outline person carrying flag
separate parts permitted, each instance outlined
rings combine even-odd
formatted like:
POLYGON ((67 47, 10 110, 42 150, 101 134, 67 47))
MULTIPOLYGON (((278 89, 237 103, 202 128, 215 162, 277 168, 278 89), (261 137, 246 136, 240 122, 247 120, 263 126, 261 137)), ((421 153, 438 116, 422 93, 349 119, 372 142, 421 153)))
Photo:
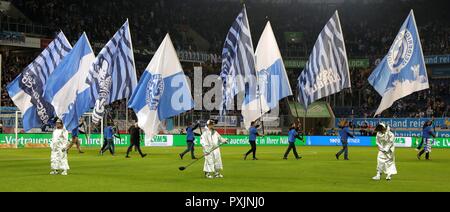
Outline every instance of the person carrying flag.
POLYGON ((71 147, 75 144, 79 153, 83 153, 85 152, 81 151, 80 144, 80 140, 78 139, 79 135, 80 132, 84 134, 86 133, 79 130, 80 127, 85 126, 85 123, 83 119, 82 118, 79 120, 79 124, 77 128, 73 129, 71 135, 72 133, 72 140, 70 144, 67 149, 67 153, 68 153, 71 147))
POLYGON ((423 148, 417 155, 417 157, 420 161, 422 153, 423 154, 426 153, 425 157, 427 161, 428 160, 430 159, 430 155, 432 144, 433 141, 431 137, 435 138, 436 136, 434 132, 433 133, 432 122, 431 120, 425 123, 424 126, 422 133, 422 140, 417 149, 420 150, 423 144, 423 148))
POLYGON ((260 136, 257 131, 260 125, 256 124, 256 121, 252 121, 254 122, 251 122, 251 126, 249 129, 249 142, 251 146, 251 148, 244 156, 244 160, 246 160, 248 155, 251 153, 253 153, 253 160, 258 160, 256 157, 256 142, 257 136, 260 136))
POLYGON ((115 133, 114 124, 112 120, 110 120, 104 130, 104 136, 106 141, 106 145, 103 146, 100 152, 101 155, 103 155, 106 150, 109 150, 112 156, 113 154, 113 157, 115 153, 114 138, 115 137, 120 139, 120 137, 115 133))
POLYGON ((283 159, 286 160, 287 160, 288 155, 292 149, 294 155, 297 160, 302 158, 302 157, 298 155, 295 144, 296 139, 298 139, 304 141, 303 139, 298 132, 298 129, 296 123, 292 123, 288 133, 288 140, 289 144, 288 148, 285 153, 283 159))
POLYGON ((190 151, 191 153, 191 158, 193 159, 197 159, 195 156, 194 152, 195 140, 195 135, 200 135, 194 132, 199 126, 199 123, 197 122, 194 126, 193 123, 188 123, 188 128, 187 126, 186 131, 187 137, 186 135, 187 148, 185 151, 179 154, 180 158, 183 159, 184 155, 190 151))
POLYGON ((140 140, 141 130, 138 125, 136 121, 133 125, 131 125, 128 131, 130 135, 130 145, 127 150, 126 156, 125 157, 130 159, 129 154, 134 146, 137 150, 141 156, 143 158, 147 156, 147 154, 142 153, 140 146, 140 140))
POLYGON ((339 128, 340 127, 341 129, 339 130, 339 134, 341 141, 342 145, 342 149, 335 155, 337 160, 339 160, 340 155, 343 153, 344 153, 344 160, 349 160, 348 155, 348 137, 354 138, 354 136, 350 131, 348 127, 348 122, 345 120, 341 121, 339 128))

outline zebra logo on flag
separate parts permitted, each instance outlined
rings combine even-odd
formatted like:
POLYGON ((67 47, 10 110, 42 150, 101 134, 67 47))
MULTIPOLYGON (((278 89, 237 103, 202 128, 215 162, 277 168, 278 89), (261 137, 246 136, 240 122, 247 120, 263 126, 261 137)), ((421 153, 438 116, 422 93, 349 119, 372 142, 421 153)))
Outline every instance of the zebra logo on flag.
POLYGON ((316 100, 317 100, 338 92, 345 88, 350 88, 351 86, 347 57, 343 35, 339 19, 338 12, 336 11, 319 35, 319 36, 313 48, 313 50, 305 67, 298 79, 298 101, 304 104, 305 108, 316 100))
MULTIPOLYGON (((227 35, 222 52, 222 65, 220 74, 223 85, 223 91, 221 112, 224 113, 226 107, 230 105, 235 95, 240 92, 245 91, 246 84, 251 87, 250 91, 256 94, 256 78, 255 59, 249 24, 246 12, 246 8, 244 7, 233 23, 227 35)), ((257 95, 250 95, 254 97, 257 95)))
POLYGON ((91 94, 93 97, 91 104, 94 105, 93 116, 93 123, 96 124, 101 120, 105 111, 105 106, 115 101, 130 97, 137 84, 137 80, 131 38, 128 21, 127 20, 100 52, 95 61, 92 65, 89 72, 90 72, 87 83, 91 85, 91 94))
POLYGON ((59 32, 55 39, 43 50, 32 63, 27 66, 24 70, 12 83, 8 85, 8 92, 10 96, 22 113, 24 130, 28 131, 32 128, 39 127, 43 124, 49 124, 50 119, 54 118, 54 107, 43 98, 44 90, 48 77, 56 68, 65 56, 71 51, 72 47, 65 36, 63 32, 59 32))

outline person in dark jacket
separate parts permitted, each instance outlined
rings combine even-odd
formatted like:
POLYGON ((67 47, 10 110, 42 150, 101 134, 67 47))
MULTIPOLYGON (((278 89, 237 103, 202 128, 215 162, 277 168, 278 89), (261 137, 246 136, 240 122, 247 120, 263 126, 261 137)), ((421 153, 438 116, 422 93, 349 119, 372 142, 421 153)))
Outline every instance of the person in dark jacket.
POLYGON ((73 129, 71 133, 72 137, 72 140, 70 144, 67 148, 67 152, 69 152, 70 148, 75 144, 77 149, 79 153, 83 153, 85 152, 81 151, 79 136, 80 133, 85 134, 87 133, 82 131, 78 128, 85 126, 85 123, 82 117, 79 122, 79 124, 77 128, 73 129))
POLYGON ((288 140, 289 144, 288 148, 285 153, 283 159, 286 160, 287 160, 288 155, 292 149, 294 154, 294 155, 297 160, 303 158, 298 155, 295 144, 296 139, 302 140, 303 142, 303 139, 298 132, 299 128, 298 128, 296 123, 292 123, 288 133, 288 140))
POLYGON ((120 138, 116 133, 117 129, 115 129, 114 124, 114 123, 115 122, 109 121, 107 125, 104 129, 104 138, 106 141, 106 145, 103 145, 102 150, 101 148, 100 154, 103 155, 106 150, 109 150, 112 156, 113 155, 114 157, 115 152, 114 137, 119 138, 120 140, 120 138))
POLYGON ((141 130, 139 127, 137 122, 130 126, 129 130, 128 128, 128 132, 130 135, 130 145, 127 150, 126 157, 126 158, 130 158, 129 155, 129 154, 134 146, 135 147, 143 159, 146 155, 147 157, 147 154, 142 153, 140 146, 141 136, 141 130))
POLYGON ((261 136, 258 134, 258 130, 259 126, 260 125, 256 124, 256 121, 252 121, 254 122, 251 122, 251 126, 249 129, 249 142, 251 146, 251 148, 244 156, 244 160, 246 160, 247 156, 251 153, 253 153, 253 160, 258 160, 256 157, 256 142, 257 136, 261 136))
POLYGON ((340 155, 343 153, 344 153, 344 160, 349 160, 348 155, 348 137, 354 138, 354 136, 350 131, 348 127, 348 122, 344 120, 340 123, 339 129, 340 127, 339 134, 342 145, 342 149, 335 155, 337 160, 339 160, 340 155))
POLYGON ((427 161, 428 160, 430 159, 430 154, 433 140, 430 138, 435 138, 436 136, 434 132, 433 133, 432 122, 431 120, 429 121, 427 121, 424 125, 422 133, 422 140, 417 149, 420 150, 423 144, 423 148, 417 155, 417 157, 420 161, 422 153, 423 154, 426 153, 425 157, 427 161))
POLYGON ((179 155, 182 160, 184 156, 184 155, 189 152, 191 152, 191 158, 193 159, 197 159, 195 156, 194 152, 195 140, 195 135, 200 135, 194 132, 199 126, 199 123, 197 122, 194 126, 193 123, 189 123, 189 125, 186 129, 186 135, 187 149, 181 153, 179 155))

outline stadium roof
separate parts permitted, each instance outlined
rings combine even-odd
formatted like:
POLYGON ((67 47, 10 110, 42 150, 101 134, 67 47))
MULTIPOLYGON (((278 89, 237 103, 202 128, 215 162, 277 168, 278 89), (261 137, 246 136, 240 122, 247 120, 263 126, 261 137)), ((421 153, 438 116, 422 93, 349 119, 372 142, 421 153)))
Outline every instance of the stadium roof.
MULTIPOLYGON (((305 117, 309 118, 331 118, 334 116, 332 111, 327 102, 323 102, 319 101, 320 102, 315 102, 308 106, 307 116, 305 117)), ((295 101, 290 101, 289 103, 289 107, 291 111, 291 114, 295 117, 301 118, 305 116, 305 111, 304 106, 295 101)))

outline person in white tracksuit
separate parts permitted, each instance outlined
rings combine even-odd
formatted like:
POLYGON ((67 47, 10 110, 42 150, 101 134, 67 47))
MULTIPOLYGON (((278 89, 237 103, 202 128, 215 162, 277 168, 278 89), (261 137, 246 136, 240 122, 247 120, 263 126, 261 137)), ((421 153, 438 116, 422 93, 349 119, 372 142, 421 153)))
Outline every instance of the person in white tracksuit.
POLYGON ((394 142, 395 136, 390 130, 389 126, 387 126, 383 123, 380 123, 375 130, 377 132, 376 137, 376 143, 379 151, 377 161, 377 174, 371 179, 376 180, 380 180, 381 176, 383 173, 387 175, 386 180, 391 180, 391 176, 397 174, 397 171, 395 163, 395 149, 394 142))
POLYGON ((70 169, 69 166, 67 156, 67 150, 68 146, 70 143, 68 137, 68 131, 64 128, 61 120, 56 121, 56 128, 53 132, 52 140, 50 145, 51 151, 51 167, 52 171, 49 173, 53 175, 60 173, 58 172, 61 171, 61 175, 67 175, 67 171, 70 169))
POLYGON ((207 178, 221 178, 224 176, 219 172, 224 169, 221 158, 221 154, 219 146, 223 143, 227 143, 227 140, 222 137, 214 128, 214 120, 208 120, 207 125, 201 136, 200 143, 202 145, 205 158, 204 166, 203 170, 207 178))

